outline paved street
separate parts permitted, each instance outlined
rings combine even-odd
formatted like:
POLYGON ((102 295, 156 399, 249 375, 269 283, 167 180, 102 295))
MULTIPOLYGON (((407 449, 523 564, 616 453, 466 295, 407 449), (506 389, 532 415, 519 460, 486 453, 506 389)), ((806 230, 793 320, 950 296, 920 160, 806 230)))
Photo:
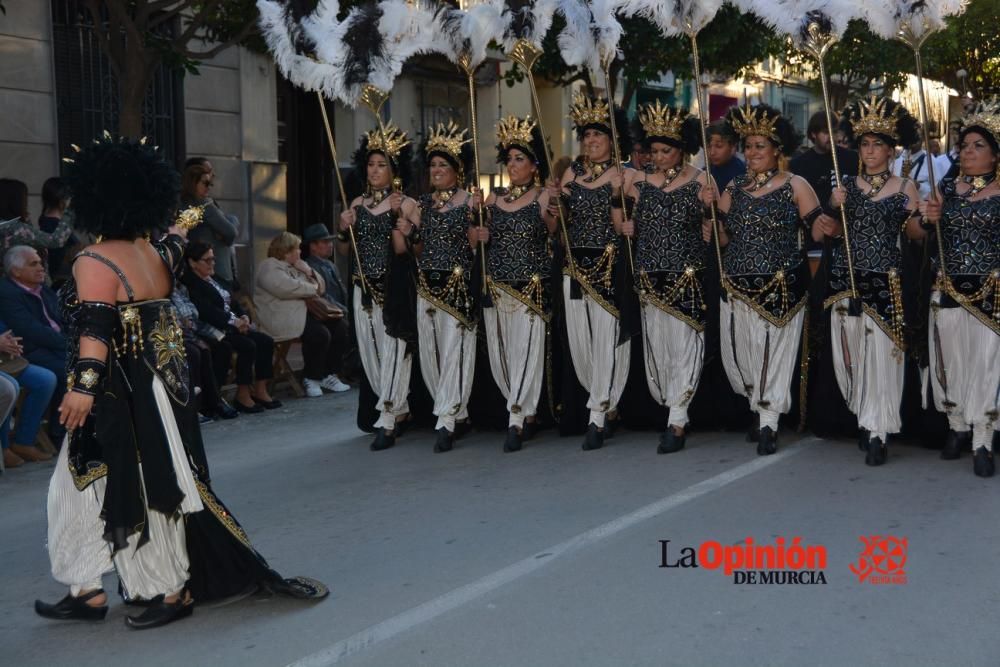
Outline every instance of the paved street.
POLYGON ((855 444, 782 434, 778 456, 759 458, 739 433, 696 433, 679 455, 656 456, 656 434, 624 432, 597 452, 581 452, 578 440, 543 433, 520 453, 503 455, 501 433, 473 433, 449 454, 433 455, 430 432, 407 433, 392 450, 374 454, 354 424, 355 391, 344 395, 294 401, 275 412, 207 426, 205 434, 216 490, 241 520, 259 550, 286 576, 302 574, 326 581, 333 593, 317 605, 259 596, 218 608, 198 607, 192 618, 148 633, 131 631, 122 624, 126 609, 116 598, 104 624, 54 623, 34 616, 33 599, 57 600, 66 593, 49 575, 45 544, 45 493, 51 465, 35 464, 0 476, 0 559, 4 573, 0 603, 0 666, 227 665, 471 666, 654 665, 998 665, 1000 479, 976 479, 968 455, 958 462, 940 462, 937 453, 905 445, 891 449, 889 465, 868 469, 855 444), (800 537, 803 545, 826 547, 825 584, 738 584, 718 568, 661 568, 661 540, 669 540, 669 563, 706 541, 741 545, 749 536, 760 546, 800 537), (870 534, 907 538, 906 583, 863 584, 851 570, 870 534))

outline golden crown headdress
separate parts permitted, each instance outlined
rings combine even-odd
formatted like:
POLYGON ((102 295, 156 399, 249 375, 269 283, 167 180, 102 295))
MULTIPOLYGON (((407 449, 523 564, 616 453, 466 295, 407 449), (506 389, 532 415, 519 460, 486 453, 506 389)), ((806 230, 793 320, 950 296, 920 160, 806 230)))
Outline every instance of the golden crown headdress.
POLYGON ((426 155, 435 152, 443 152, 454 158, 458 162, 460 170, 462 163, 462 146, 469 143, 472 139, 466 138, 467 130, 459 128, 452 120, 446 125, 440 123, 430 132, 425 149, 426 155))
POLYGON ((974 110, 970 115, 963 119, 963 127, 979 126, 987 130, 992 134, 995 141, 1000 142, 1000 98, 994 95, 993 97, 987 100, 983 100, 974 110))
POLYGON ((779 120, 781 116, 777 114, 771 117, 763 110, 756 110, 748 105, 738 108, 731 121, 732 128, 741 138, 745 139, 750 136, 760 136, 767 137, 779 144, 783 143, 776 129, 779 120))
POLYGON ((855 140, 866 134, 879 134, 891 137, 898 143, 900 139, 897 126, 898 114, 901 107, 897 106, 892 112, 887 109, 888 98, 880 98, 872 94, 870 100, 860 100, 858 107, 858 115, 851 119, 851 127, 855 140))
POLYGON ((532 142, 532 132, 536 125, 529 115, 522 120, 512 115, 498 121, 496 135, 501 148, 505 150, 515 145, 531 152, 532 142))
POLYGON ((602 98, 591 98, 581 91, 577 91, 574 95, 573 103, 570 107, 569 117, 576 127, 583 127, 592 124, 610 125, 610 109, 607 101, 602 98))
POLYGON ((403 148, 410 144, 410 140, 407 138, 406 134, 393 124, 390 123, 384 126, 384 130, 380 128, 375 128, 366 134, 367 142, 366 152, 382 152, 392 160, 396 160, 403 148))
POLYGON ((658 99, 654 103, 645 105, 638 113, 639 122, 647 135, 655 137, 664 137, 681 141, 681 129, 688 113, 662 105, 658 99))

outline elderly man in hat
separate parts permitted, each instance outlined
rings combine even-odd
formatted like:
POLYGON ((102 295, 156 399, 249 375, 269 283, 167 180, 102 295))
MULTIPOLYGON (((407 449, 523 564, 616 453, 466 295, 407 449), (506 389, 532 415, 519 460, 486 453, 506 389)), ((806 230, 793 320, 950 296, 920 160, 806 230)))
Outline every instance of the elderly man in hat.
POLYGON ((336 350, 329 362, 331 372, 319 383, 323 388, 333 392, 343 392, 351 388, 338 377, 343 369, 343 361, 349 345, 348 308, 347 304, 348 300, 347 291, 336 266, 332 260, 335 236, 321 223, 309 225, 302 233, 302 248, 306 263, 324 279, 325 292, 322 296, 345 315, 338 320, 332 331, 335 337, 333 348, 336 350))

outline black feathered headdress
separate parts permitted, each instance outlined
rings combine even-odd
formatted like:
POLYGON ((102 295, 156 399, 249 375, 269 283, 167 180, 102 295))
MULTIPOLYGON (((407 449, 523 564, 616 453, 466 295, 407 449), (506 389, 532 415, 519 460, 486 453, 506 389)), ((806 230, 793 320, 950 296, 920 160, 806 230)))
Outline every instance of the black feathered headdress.
POLYGON ((546 157, 546 149, 541 132, 529 115, 522 120, 512 115, 500 120, 497 125, 497 164, 506 164, 509 156, 510 149, 515 148, 529 156, 537 166, 539 179, 544 181, 548 178, 550 170, 549 161, 546 157))
POLYGON ((686 109, 674 109, 668 106, 663 106, 658 100, 654 103, 645 105, 641 108, 633 125, 633 133, 637 141, 641 141, 646 149, 650 149, 652 143, 663 143, 679 149, 690 156, 697 153, 701 146, 700 122, 698 118, 689 114, 686 109))
POLYGON ((359 148, 353 155, 353 164, 359 179, 363 183, 367 183, 367 165, 369 157, 375 153, 383 154, 387 158, 393 173, 393 177, 400 179, 404 188, 410 185, 413 155, 412 148, 406 134, 402 132, 390 122, 384 126, 384 131, 378 127, 363 136, 359 148))
POLYGON ((802 140, 791 123, 775 108, 762 104, 753 106, 735 107, 728 112, 725 122, 731 131, 740 137, 743 142, 750 136, 763 136, 780 148, 784 155, 789 156, 793 154, 802 140))
POLYGON ((872 95, 869 100, 859 100, 848 106, 841 115, 839 128, 850 140, 853 148, 857 149, 862 136, 869 134, 876 135, 891 146, 910 146, 920 140, 919 122, 905 107, 889 98, 872 95))
POLYGON ((106 131, 103 138, 82 149, 74 146, 75 155, 66 159, 66 182, 71 191, 75 225, 80 230, 109 239, 133 240, 147 234, 161 234, 171 224, 178 200, 180 181, 177 171, 160 156, 155 147, 145 141, 122 138, 115 140, 106 131))

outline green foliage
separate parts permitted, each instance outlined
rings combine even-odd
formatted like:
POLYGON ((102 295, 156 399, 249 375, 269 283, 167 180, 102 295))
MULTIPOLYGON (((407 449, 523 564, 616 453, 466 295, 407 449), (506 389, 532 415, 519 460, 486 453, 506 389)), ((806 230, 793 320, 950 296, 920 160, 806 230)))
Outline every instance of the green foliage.
POLYGON ((996 0, 972 0, 963 14, 947 20, 947 28, 929 38, 923 50, 925 75, 943 82, 964 93, 966 87, 978 98, 1000 93, 1000 32, 997 27, 1000 23, 1000 3, 996 0), (968 74, 967 81, 962 81, 955 72, 963 68, 968 74))

